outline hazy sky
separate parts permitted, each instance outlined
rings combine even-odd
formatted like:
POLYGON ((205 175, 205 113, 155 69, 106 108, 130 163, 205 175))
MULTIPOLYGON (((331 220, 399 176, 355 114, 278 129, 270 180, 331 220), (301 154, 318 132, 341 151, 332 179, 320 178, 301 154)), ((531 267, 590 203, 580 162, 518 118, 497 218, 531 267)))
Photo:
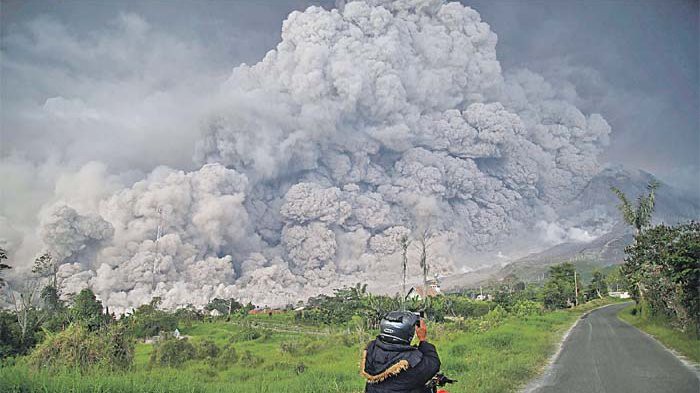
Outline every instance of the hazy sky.
MULTIPOLYGON (((49 156, 58 161, 80 161, 103 158, 118 169, 137 168, 146 172, 157 162, 182 167, 191 166, 191 145, 197 135, 176 118, 155 126, 143 119, 166 110, 176 111, 177 103, 197 100, 197 89, 214 88, 239 62, 255 63, 279 41, 281 23, 289 12, 316 3, 330 9, 334 2, 320 1, 53 1, 1 1, 2 50, 1 152, 40 161, 49 156), (114 121, 114 129, 131 128, 135 131, 119 136, 104 130, 91 130, 82 123, 67 129, 48 129, 46 124, 31 118, 33 108, 42 107, 60 115, 84 104, 87 98, 123 115, 114 121), (131 110, 129 101, 137 102, 143 85, 168 92, 173 102, 155 102, 150 114, 146 109, 131 110), (161 138, 172 131, 177 137, 166 156, 144 146, 153 143, 152 135, 161 138), (122 35, 140 28, 141 21, 147 23, 147 41, 123 39, 122 35), (97 48, 92 52, 83 50, 85 44, 97 48), (141 130, 138 124, 147 124, 154 129, 141 130), (124 151, 114 152, 114 146, 125 146, 124 151), (102 58, 103 50, 109 53, 107 63, 102 58), (46 102, 54 96, 64 99, 46 102)), ((476 9, 499 36, 498 55, 506 72, 515 67, 528 67, 555 81, 572 83, 581 100, 577 105, 587 112, 601 112, 613 128, 611 143, 602 160, 645 169, 667 180, 697 189, 696 174, 700 171, 699 76, 699 1, 666 0, 658 1, 597 0, 587 1, 471 1, 464 2, 476 9)))

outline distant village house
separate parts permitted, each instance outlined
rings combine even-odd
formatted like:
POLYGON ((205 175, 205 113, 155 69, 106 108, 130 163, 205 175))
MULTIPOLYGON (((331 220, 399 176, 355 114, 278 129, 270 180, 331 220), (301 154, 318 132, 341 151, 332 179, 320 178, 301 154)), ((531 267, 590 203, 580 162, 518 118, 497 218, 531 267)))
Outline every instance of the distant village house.
POLYGON ((442 295, 441 289, 438 281, 436 280, 429 280, 427 288, 420 286, 412 287, 406 295, 406 299, 415 300, 419 301, 430 297, 434 297, 442 295))

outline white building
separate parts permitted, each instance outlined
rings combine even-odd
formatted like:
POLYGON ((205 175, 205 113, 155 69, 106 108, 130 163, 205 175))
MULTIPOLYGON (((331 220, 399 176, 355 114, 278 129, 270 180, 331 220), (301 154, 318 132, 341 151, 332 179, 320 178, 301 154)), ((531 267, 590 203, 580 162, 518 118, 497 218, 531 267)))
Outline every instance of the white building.
POLYGON ((441 289, 439 283, 436 278, 436 280, 429 280, 427 290, 422 286, 412 287, 406 295, 406 299, 417 300, 421 300, 428 297, 434 297, 438 296, 442 294, 441 289))
POLYGON ((609 296, 618 298, 623 299, 627 299, 631 297, 629 293, 626 291, 612 291, 614 292, 609 292, 609 296))

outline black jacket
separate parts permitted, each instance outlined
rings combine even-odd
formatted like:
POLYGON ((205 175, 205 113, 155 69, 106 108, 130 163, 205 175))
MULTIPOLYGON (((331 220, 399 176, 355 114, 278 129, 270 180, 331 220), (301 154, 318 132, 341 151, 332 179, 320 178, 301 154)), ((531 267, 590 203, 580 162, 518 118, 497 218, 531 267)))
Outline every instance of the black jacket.
POLYGON ((386 343, 377 338, 368 344, 361 363, 361 374, 367 380, 365 392, 370 393, 426 393, 425 384, 440 370, 440 361, 435 347, 431 344, 424 341, 415 347, 409 345, 386 343))

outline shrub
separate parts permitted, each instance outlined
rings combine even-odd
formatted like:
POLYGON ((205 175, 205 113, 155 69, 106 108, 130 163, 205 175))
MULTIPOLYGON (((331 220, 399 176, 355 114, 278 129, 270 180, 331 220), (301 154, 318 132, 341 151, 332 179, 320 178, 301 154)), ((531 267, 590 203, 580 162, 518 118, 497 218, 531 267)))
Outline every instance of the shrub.
POLYGON ((520 300, 513 306, 512 313, 519 317, 523 317, 531 315, 539 315, 543 313, 542 306, 540 303, 528 300, 520 300))
POLYGON ((245 328, 233 334, 229 339, 229 342, 232 343, 255 340, 263 336, 263 335, 259 330, 250 328, 245 328))
POLYGON ((635 241, 625 249, 626 256, 622 271, 629 282, 631 292, 640 305, 639 313, 645 318, 652 317, 666 319, 681 330, 700 337, 700 296, 698 296, 698 282, 700 282, 700 265, 697 260, 700 253, 700 222, 690 222, 673 226, 659 225, 642 231, 635 236, 635 241))
POLYGON ((87 327, 80 324, 73 324, 62 332, 48 335, 46 340, 35 349, 29 356, 29 364, 36 368, 47 368, 51 369, 68 368, 75 368, 81 371, 85 371, 93 367, 104 367, 110 369, 126 369, 132 364, 134 351, 134 343, 125 333, 121 326, 116 325, 106 330, 91 332, 87 327))
POLYGON ((297 341, 287 341, 280 343, 280 351, 283 353, 288 353, 294 355, 298 354, 300 352, 301 344, 297 341))
POLYGON ((178 321, 178 317, 175 313, 171 313, 163 310, 158 309, 160 302, 160 298, 154 298, 149 304, 145 304, 137 308, 132 315, 127 316, 124 320, 128 322, 131 331, 134 336, 138 338, 144 338, 156 336, 162 332, 173 332, 177 327, 178 321))
POLYGON ((217 345, 213 342, 205 339, 205 340, 199 342, 195 344, 196 356, 198 359, 202 359, 215 358, 219 356, 220 351, 217 345))
POLYGON ((152 366, 156 365, 172 367, 177 366, 189 360, 196 358, 197 352, 195 347, 189 342, 187 338, 179 339, 171 335, 165 335, 154 346, 149 363, 152 366))
POLYGON ((231 365, 237 363, 239 359, 239 356, 234 346, 228 343, 222 350, 219 355, 218 362, 221 366, 231 365))
POLYGON ((241 361, 244 366, 249 367, 256 367, 263 363, 263 359, 255 355, 251 352, 247 350, 246 350, 241 358, 241 361))

